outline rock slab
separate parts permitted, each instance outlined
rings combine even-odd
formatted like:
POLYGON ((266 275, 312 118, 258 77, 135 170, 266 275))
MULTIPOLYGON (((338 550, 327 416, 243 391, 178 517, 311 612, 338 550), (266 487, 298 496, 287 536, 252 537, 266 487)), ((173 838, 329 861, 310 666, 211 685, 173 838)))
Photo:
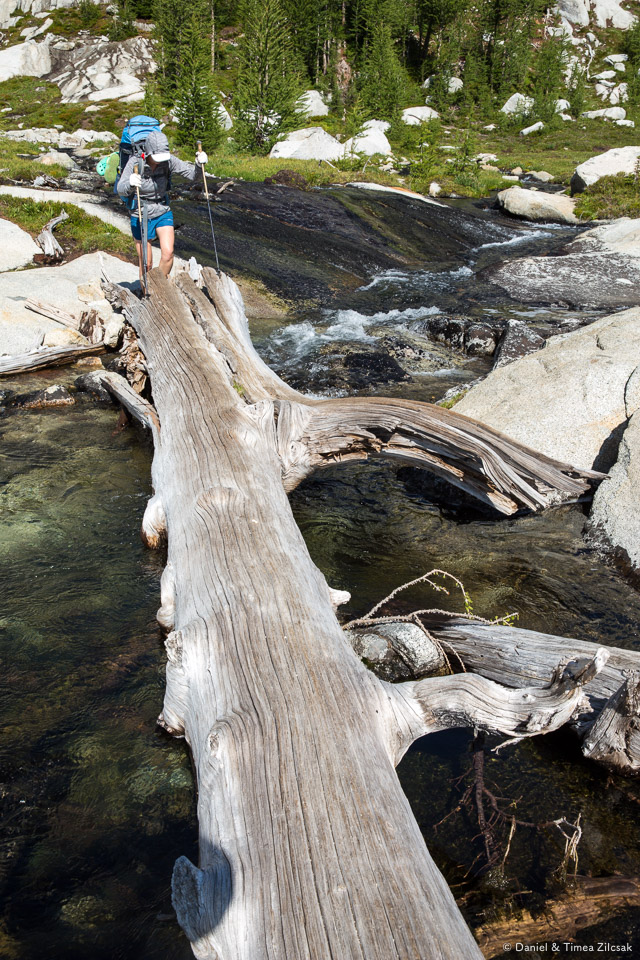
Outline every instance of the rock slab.
MULTIPOLYGON (((621 427, 630 415, 627 386, 638 365, 640 354, 640 307, 602 318, 574 332, 550 338, 542 350, 493 371, 481 382, 472 388, 454 408, 457 412, 478 420, 551 457, 583 468, 608 469, 615 460, 621 427)), ((640 390, 635 390, 631 407, 640 401, 640 390)))
POLYGON ((640 512, 638 500, 638 490, 640 490, 640 412, 636 412, 630 419, 621 438, 617 461, 611 469, 607 478, 601 483, 595 495, 590 516, 590 526, 603 534, 612 545, 625 552, 632 566, 636 569, 640 568, 640 512))
POLYGON ((614 176, 620 173, 629 174, 633 173, 640 156, 640 146, 629 146, 618 148, 614 148, 592 158, 577 166, 571 180, 571 190, 573 194, 583 191, 603 177, 608 176, 614 176))
POLYGON ((12 271, 32 262, 34 255, 42 252, 30 235, 15 224, 0 218, 0 235, 2 239, 0 246, 0 272, 12 271))

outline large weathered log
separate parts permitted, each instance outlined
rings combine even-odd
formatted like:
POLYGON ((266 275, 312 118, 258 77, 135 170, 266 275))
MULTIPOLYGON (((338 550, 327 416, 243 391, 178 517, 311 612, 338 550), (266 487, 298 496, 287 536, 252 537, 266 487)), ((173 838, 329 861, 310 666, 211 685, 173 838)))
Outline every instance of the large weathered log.
MULTIPOLYGON (((186 276, 179 280, 182 293, 156 270, 149 275, 150 299, 139 301, 124 289, 118 295, 144 351, 161 428, 154 429, 153 496, 143 520, 144 537, 155 544, 168 535, 167 565, 162 578, 159 620, 167 630, 167 684, 161 724, 190 743, 197 777, 200 865, 181 857, 174 870, 172 900, 197 957, 212 960, 434 960, 479 958, 479 951, 426 847, 393 768, 415 737, 460 723, 520 737, 555 728, 583 708, 581 686, 602 663, 584 662, 574 676, 559 675, 547 689, 508 691, 490 681, 467 675, 393 686, 380 681, 355 657, 336 618, 330 589, 311 559, 291 512, 282 478, 294 459, 305 456, 302 428, 316 413, 258 359, 251 347, 239 293, 230 278, 209 273, 207 283, 217 309, 186 276)), ((502 458, 489 444, 472 458, 496 465, 502 458)), ((506 476, 497 469, 486 484, 500 493, 506 476)), ((522 492, 522 479, 505 481, 522 492)))

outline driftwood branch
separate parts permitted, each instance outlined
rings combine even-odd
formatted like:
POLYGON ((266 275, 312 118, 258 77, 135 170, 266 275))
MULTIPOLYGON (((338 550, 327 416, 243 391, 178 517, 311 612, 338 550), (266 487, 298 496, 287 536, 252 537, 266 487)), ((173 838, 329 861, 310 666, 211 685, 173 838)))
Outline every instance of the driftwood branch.
POLYGON ((99 376, 100 381, 112 396, 121 403, 126 410, 147 429, 151 429, 154 433, 159 435, 160 425, 155 408, 135 391, 124 377, 109 371, 100 371, 99 376))
MULTIPOLYGON (((518 737, 554 728, 582 707, 580 685, 599 662, 554 679, 547 690, 508 691, 480 678, 450 678, 398 687, 381 682, 356 658, 335 616, 336 596, 312 561, 290 509, 283 480, 295 461, 311 463, 310 441, 322 427, 322 409, 331 417, 336 407, 308 399, 287 387, 260 359, 252 348, 240 293, 229 277, 204 269, 203 278, 211 301, 185 273, 174 286, 155 269, 149 276, 150 298, 140 302, 126 290, 111 288, 139 337, 162 430, 154 429, 153 492, 142 526, 147 543, 167 542, 167 564, 162 577, 159 621, 167 632, 167 684, 160 724, 189 741, 197 777, 200 864, 180 858, 173 873, 173 900, 179 920, 200 960, 318 960, 333 957, 349 960, 472 960, 481 955, 427 850, 393 767, 412 738, 452 724, 471 724, 518 737)), ((475 489, 522 499, 523 491, 540 506, 556 480, 563 491, 567 485, 530 451, 504 454, 510 441, 486 430, 471 450, 476 425, 443 411, 434 416, 426 404, 421 436, 444 445, 453 463, 456 429, 465 452, 457 459, 476 468, 475 489)), ((592 475, 568 469, 571 479, 585 486, 592 475)))
POLYGON ((64 255, 64 250, 54 236, 53 231, 60 223, 68 219, 68 214, 63 210, 58 216, 51 219, 45 226, 36 238, 36 242, 42 249, 46 258, 53 260, 60 260, 64 255))
POLYGON ((77 331, 79 328, 79 323, 78 319, 68 312, 64 311, 53 305, 41 302, 32 298, 28 298, 23 305, 30 310, 46 317, 61 325, 77 331))
POLYGON ((178 281, 208 339, 226 358, 247 401, 270 398, 275 402, 279 448, 285 486, 289 491, 316 469, 335 463, 378 456, 418 465, 510 515, 522 507, 538 509, 560 499, 580 495, 591 483, 605 476, 595 471, 577 469, 544 456, 475 421, 432 404, 377 398, 352 398, 317 401, 285 385, 257 354, 251 342, 240 291, 226 275, 219 276, 210 268, 204 268, 203 277, 210 300, 183 273, 178 281))
POLYGON ((75 345, 47 348, 43 348, 33 352, 14 356, 0 357, 0 378, 44 368, 60 366, 72 363, 83 357, 101 355, 106 349, 103 343, 88 345, 75 345))
MULTIPOLYGON (((443 645, 453 663, 461 663, 465 670, 515 689, 527 685, 537 689, 548 685, 561 657, 564 663, 595 658, 600 648, 594 643, 517 628, 479 622, 463 618, 425 613, 420 619, 432 637, 443 645)), ((618 772, 637 774, 640 770, 640 652, 607 646, 607 658, 601 669, 584 684, 585 710, 576 712, 568 721, 570 727, 579 737, 584 755, 618 772)), ((408 646, 414 648, 417 657, 424 645, 424 634, 417 628, 412 632, 405 629, 398 655, 406 665, 408 646)), ((394 645, 394 630, 387 630, 385 636, 394 645)), ((402 625, 390 617, 387 627, 402 625)))
POLYGON ((578 713, 582 713, 589 708, 582 689, 602 669, 608 658, 607 650, 599 648, 593 658, 575 661, 562 668, 557 668, 549 685, 544 688, 536 687, 509 689, 483 677, 467 673, 396 684, 391 687, 393 704, 398 716, 398 762, 415 739, 426 734, 456 727, 472 727, 482 731, 506 735, 512 742, 558 729, 578 713))

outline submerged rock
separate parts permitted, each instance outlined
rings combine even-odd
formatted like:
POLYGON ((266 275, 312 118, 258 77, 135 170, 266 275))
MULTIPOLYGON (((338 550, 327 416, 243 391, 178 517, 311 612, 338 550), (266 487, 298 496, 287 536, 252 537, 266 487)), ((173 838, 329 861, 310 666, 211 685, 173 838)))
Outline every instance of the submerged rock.
POLYGON ((42 408, 54 406, 62 406, 73 405, 75 402, 74 398, 65 386, 57 384, 48 387, 42 390, 34 392, 18 397, 14 401, 14 405, 30 409, 42 408))
POLYGON ((436 314, 412 323, 411 329, 426 336, 431 340, 472 356, 493 356, 504 325, 501 320, 494 327, 487 323, 479 322, 472 318, 440 314, 436 314))
POLYGON ((395 623, 373 624, 355 628, 346 632, 356 654, 371 665, 376 674, 387 681, 395 681, 415 678, 427 675, 434 676, 441 675, 448 672, 446 660, 441 647, 437 644, 416 624, 409 622, 393 622, 395 623))
POLYGON ((392 356, 380 349, 360 343, 333 341, 322 346, 318 352, 317 359, 302 370, 286 377, 287 381, 294 387, 312 392, 333 393, 341 393, 357 391, 381 384, 411 381, 412 378, 392 356))

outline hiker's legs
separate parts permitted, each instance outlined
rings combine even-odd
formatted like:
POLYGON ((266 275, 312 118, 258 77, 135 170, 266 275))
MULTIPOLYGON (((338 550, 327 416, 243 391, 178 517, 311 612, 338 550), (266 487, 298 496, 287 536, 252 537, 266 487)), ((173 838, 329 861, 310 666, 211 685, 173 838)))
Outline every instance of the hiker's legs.
POLYGON ((157 238, 159 242, 161 254, 161 258, 159 266, 165 277, 168 277, 173 265, 174 253, 174 226, 168 226, 157 227, 156 232, 157 238))
MULTIPOLYGON (((143 263, 143 245, 141 240, 135 240, 139 263, 139 271, 141 286, 144 282, 143 275, 144 264, 143 263)), ((150 270, 153 264, 153 251, 150 241, 147 244, 147 269, 150 270)))

